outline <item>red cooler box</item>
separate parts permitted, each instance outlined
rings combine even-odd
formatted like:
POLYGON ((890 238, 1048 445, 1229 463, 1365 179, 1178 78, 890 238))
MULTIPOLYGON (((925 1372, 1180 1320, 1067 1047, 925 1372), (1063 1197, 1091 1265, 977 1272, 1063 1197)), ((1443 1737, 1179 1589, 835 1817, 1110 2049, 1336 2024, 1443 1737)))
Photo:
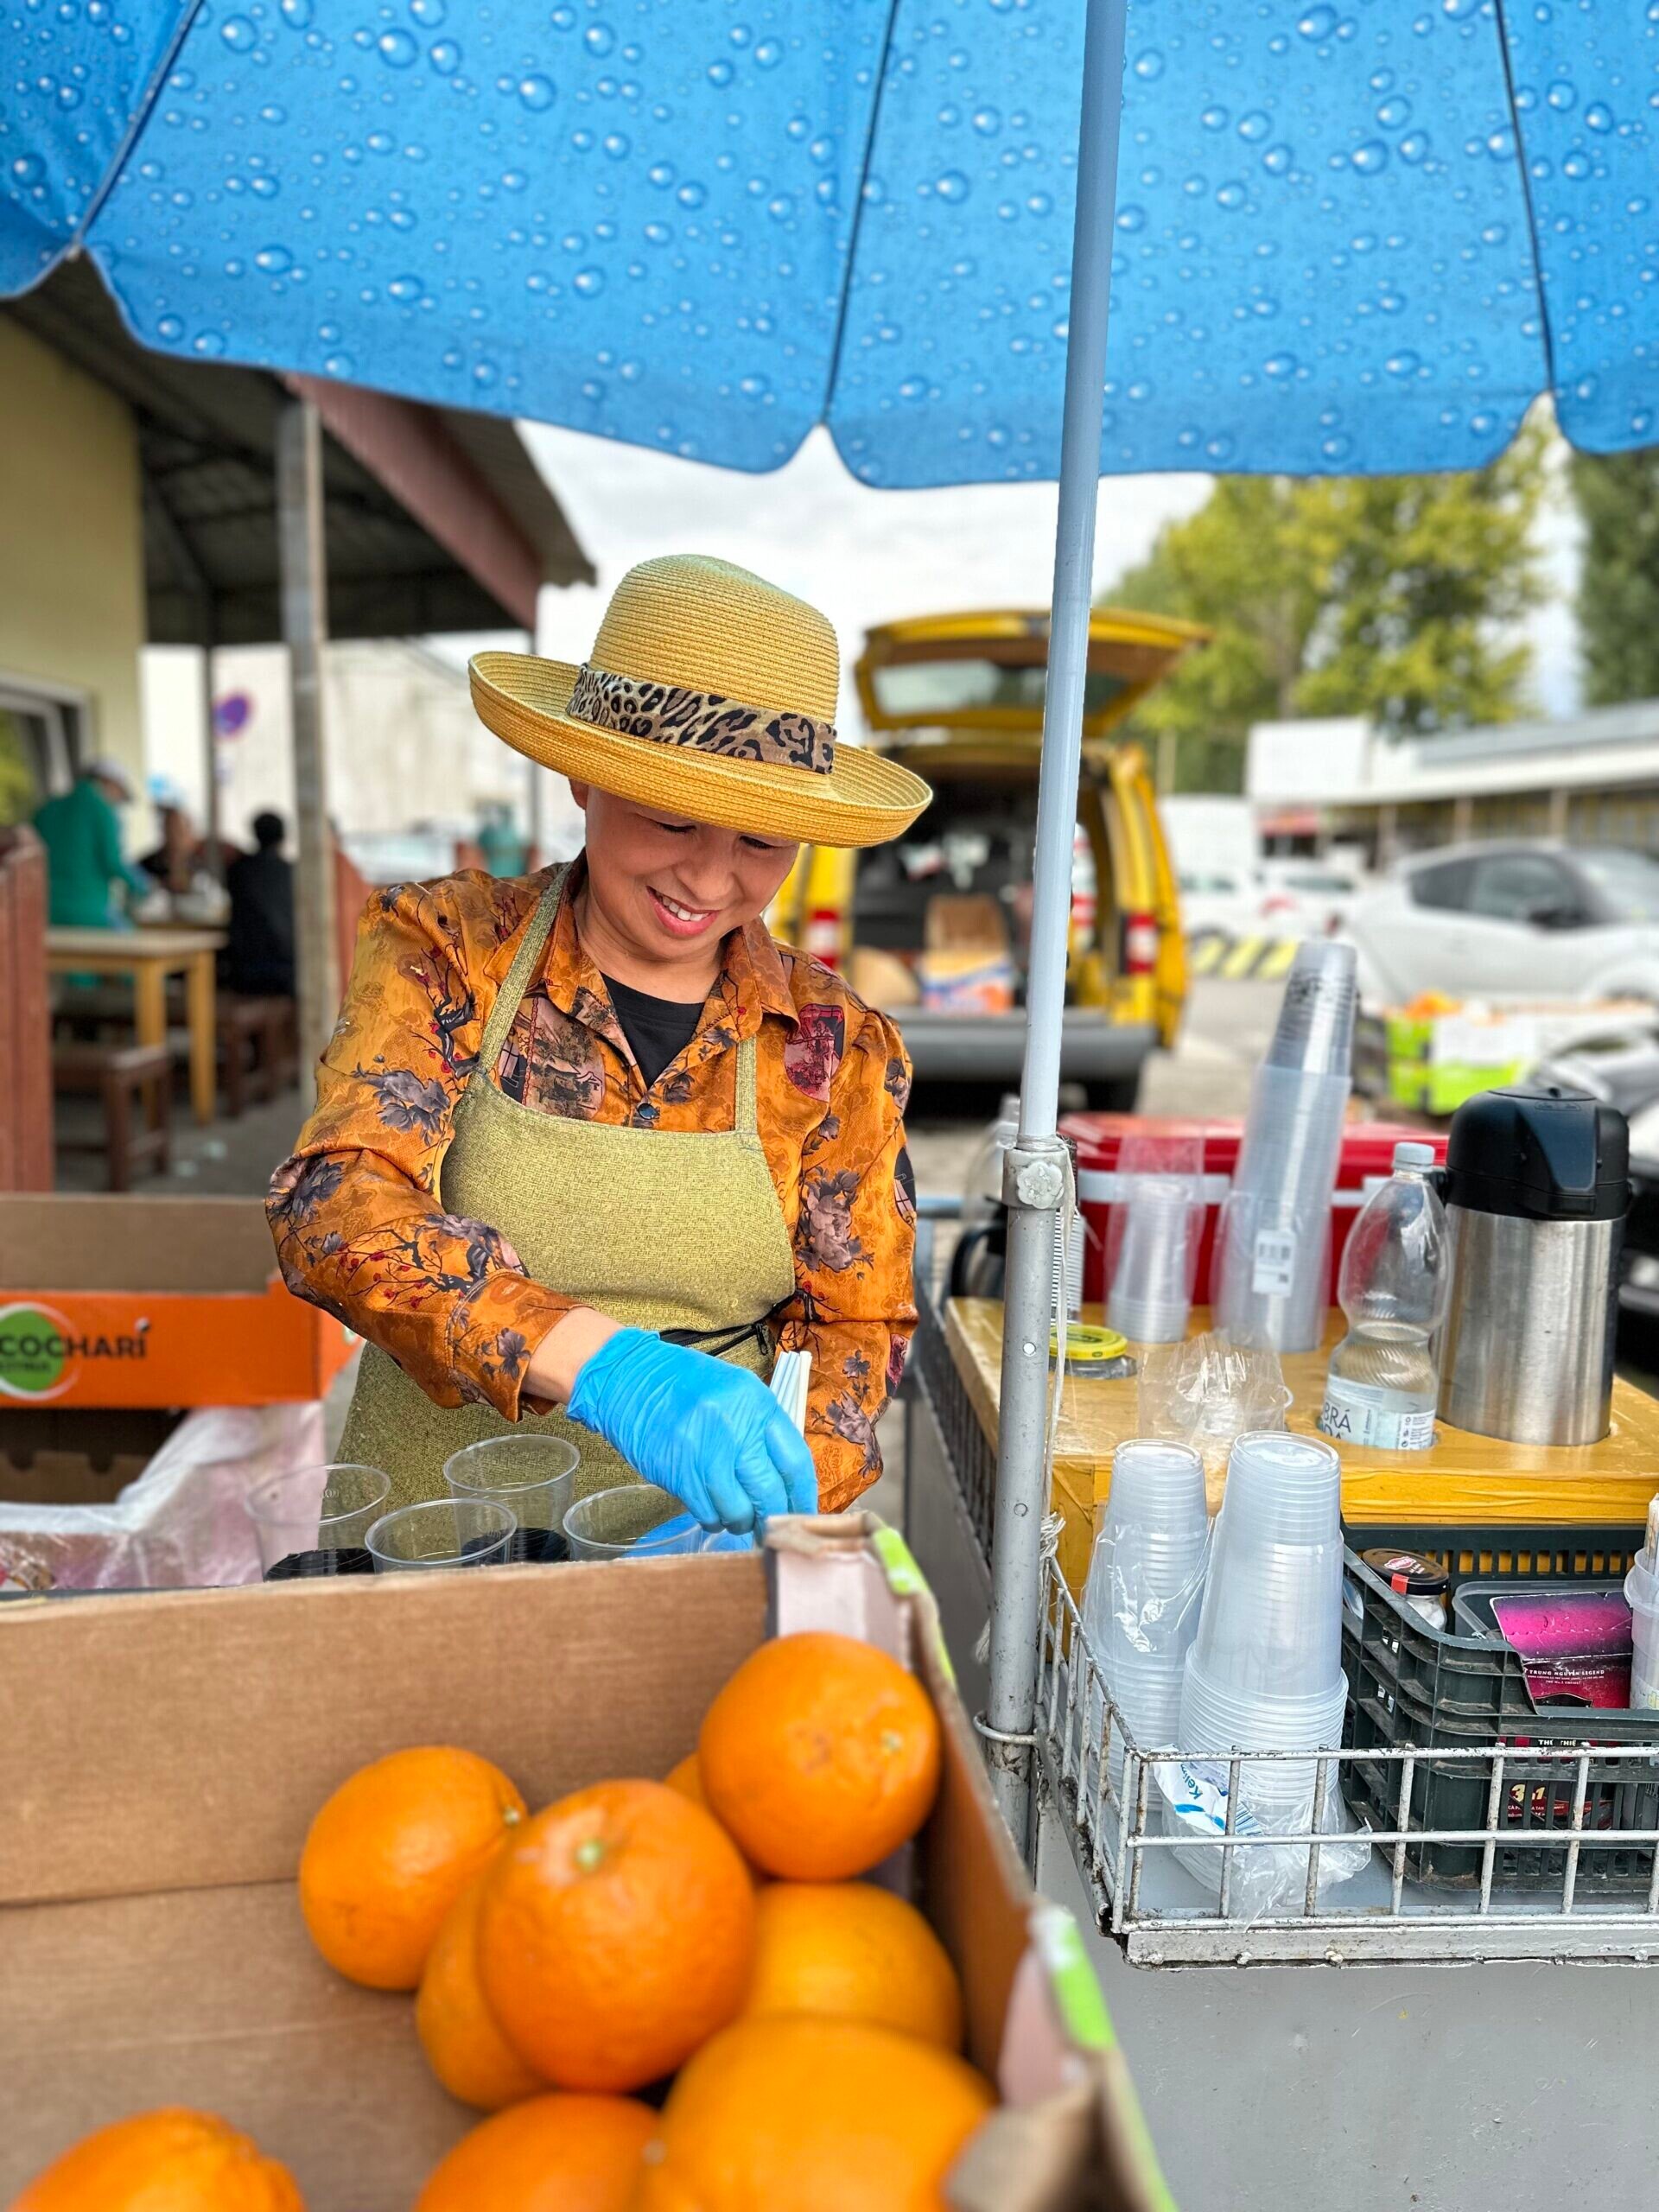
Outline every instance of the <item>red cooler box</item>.
MULTIPOLYGON (((1230 1188, 1243 1135, 1243 1122, 1084 1113, 1065 1116, 1059 1127, 1077 1145, 1079 1204, 1086 1228, 1084 1290, 1085 1300, 1104 1300, 1108 1228, 1113 1206, 1119 1196, 1118 1161, 1125 1138, 1202 1140, 1205 1188, 1205 1219, 1194 1293, 1195 1306, 1213 1303, 1212 1277, 1222 1207, 1230 1188)), ((1365 1199, 1390 1173, 1395 1144, 1404 1140, 1431 1143, 1441 1164, 1446 1157, 1446 1133, 1394 1123, 1356 1122, 1345 1130, 1333 1200, 1331 1279, 1326 1290, 1326 1304, 1333 1301, 1336 1274, 1351 1225, 1365 1199)))

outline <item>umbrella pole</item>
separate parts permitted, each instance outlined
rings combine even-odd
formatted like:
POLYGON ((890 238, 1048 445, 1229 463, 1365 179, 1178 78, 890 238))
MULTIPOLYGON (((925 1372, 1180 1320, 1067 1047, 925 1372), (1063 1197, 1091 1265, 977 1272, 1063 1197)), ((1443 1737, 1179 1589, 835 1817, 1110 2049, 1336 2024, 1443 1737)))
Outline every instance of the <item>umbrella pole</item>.
POLYGON ((289 651, 296 799, 296 899, 299 1048, 302 1082, 327 1045, 340 1001, 335 963, 333 842, 327 811, 323 736, 323 650, 327 625, 322 443, 320 421, 314 403, 297 396, 284 400, 278 413, 275 443, 283 634, 289 651))
POLYGON ((1044 715, 1020 1135, 1006 1158, 1003 1195, 1010 1206, 992 1576, 988 1700, 984 1726, 993 1784, 1011 1832, 1023 1847, 1027 1839, 1039 1620, 1041 1525, 1046 1513, 1045 1457, 1055 1251, 1065 1191, 1065 1148, 1056 1132, 1109 303, 1110 269, 1125 34, 1125 0, 1088 0, 1049 658, 1044 715))

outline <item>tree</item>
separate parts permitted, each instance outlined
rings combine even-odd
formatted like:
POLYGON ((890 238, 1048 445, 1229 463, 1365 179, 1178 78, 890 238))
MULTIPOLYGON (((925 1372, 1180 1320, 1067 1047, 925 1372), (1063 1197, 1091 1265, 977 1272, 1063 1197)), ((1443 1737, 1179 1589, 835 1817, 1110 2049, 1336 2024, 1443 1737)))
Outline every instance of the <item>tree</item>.
POLYGON ((1577 604, 1585 699, 1591 705, 1659 696, 1659 450, 1658 447, 1605 457, 1574 454, 1571 467, 1571 487, 1584 524, 1585 537, 1577 604))
POLYGON ((1521 707, 1530 651, 1514 628, 1541 594, 1531 530, 1544 485, 1545 434, 1532 428, 1486 470, 1453 475, 1362 479, 1222 479, 1198 513, 1164 528, 1146 563, 1122 577, 1109 595, 1116 603, 1203 622, 1214 632, 1211 645, 1188 657, 1138 709, 1133 728, 1158 750, 1166 789, 1240 789, 1245 740, 1252 722, 1297 715, 1363 715, 1395 734, 1505 719, 1521 707))

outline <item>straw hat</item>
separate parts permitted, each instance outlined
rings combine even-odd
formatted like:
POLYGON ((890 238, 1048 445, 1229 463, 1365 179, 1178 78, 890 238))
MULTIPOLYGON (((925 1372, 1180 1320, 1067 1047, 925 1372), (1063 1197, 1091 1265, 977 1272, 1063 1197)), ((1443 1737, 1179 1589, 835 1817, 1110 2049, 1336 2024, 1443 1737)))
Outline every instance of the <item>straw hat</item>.
POLYGON ((616 587, 588 664, 581 667, 528 655, 486 651, 469 662, 473 702, 483 722, 517 750, 579 782, 677 815, 750 834, 838 847, 874 846, 903 832, 931 799, 929 785, 895 761, 836 740, 839 657, 834 628, 818 611, 741 568, 700 556, 674 556, 639 564, 616 587))

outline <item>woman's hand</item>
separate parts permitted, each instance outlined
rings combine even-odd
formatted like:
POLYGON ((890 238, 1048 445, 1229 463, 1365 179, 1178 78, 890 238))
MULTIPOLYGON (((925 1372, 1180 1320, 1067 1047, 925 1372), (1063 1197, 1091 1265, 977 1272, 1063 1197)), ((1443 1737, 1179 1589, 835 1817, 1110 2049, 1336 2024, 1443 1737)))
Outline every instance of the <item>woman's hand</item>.
POLYGON ((520 1397, 552 1404, 568 1405, 582 1365, 605 1342, 620 1332, 623 1325, 595 1309, 580 1306, 568 1312, 544 1337, 528 1362, 520 1397))
MULTIPOLYGON (((693 1348, 674 1345, 636 1328, 621 1328, 594 1313, 608 1332, 582 1360, 565 1401, 569 1417, 602 1435, 642 1477, 676 1495, 704 1528, 747 1531, 758 1516, 817 1511, 817 1478, 810 1449, 758 1376, 693 1348)), ((579 1317, 575 1313, 547 1339, 563 1336, 579 1317)))

